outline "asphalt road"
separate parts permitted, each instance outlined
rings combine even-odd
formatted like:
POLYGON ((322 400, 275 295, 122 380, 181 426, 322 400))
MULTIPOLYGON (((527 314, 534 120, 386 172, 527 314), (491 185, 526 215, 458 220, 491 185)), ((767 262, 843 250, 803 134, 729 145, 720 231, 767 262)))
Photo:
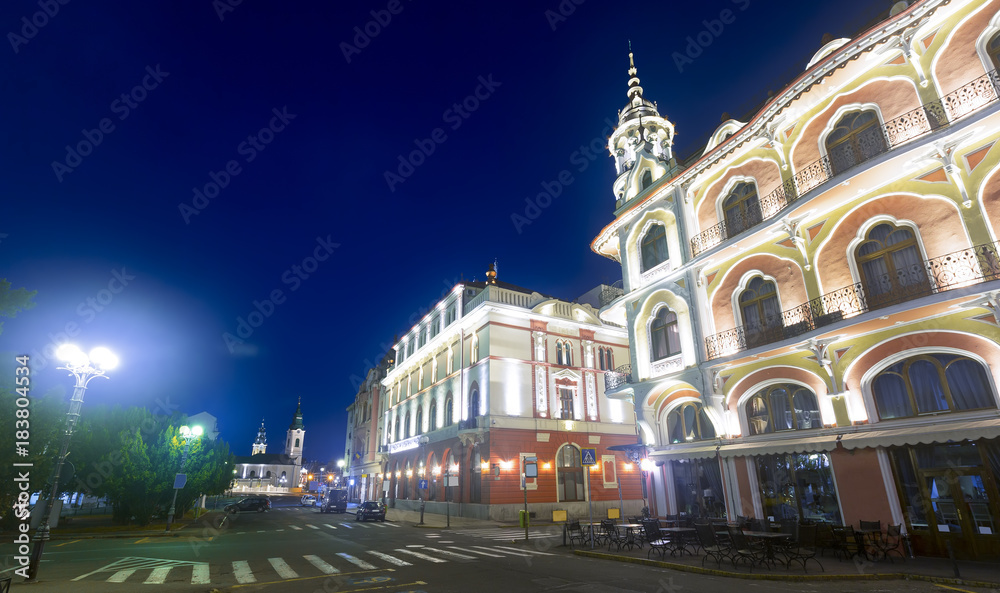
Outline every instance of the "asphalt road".
POLYGON ((525 544, 522 530, 490 527, 446 530, 417 528, 410 524, 356 522, 353 515, 320 514, 317 509, 296 506, 297 499, 277 499, 271 512, 241 514, 219 531, 206 522, 202 530, 187 528, 183 537, 167 538, 68 540, 54 541, 47 546, 39 585, 19 585, 16 577, 13 591, 71 591, 75 593, 144 591, 149 593, 226 591, 249 592, 461 592, 561 591, 585 593, 672 593, 686 591, 732 593, 735 588, 745 592, 871 592, 905 591, 911 593, 982 590, 938 586, 930 583, 895 581, 861 583, 839 581, 786 583, 704 576, 630 564, 577 557, 561 546, 562 538, 539 531, 525 544))

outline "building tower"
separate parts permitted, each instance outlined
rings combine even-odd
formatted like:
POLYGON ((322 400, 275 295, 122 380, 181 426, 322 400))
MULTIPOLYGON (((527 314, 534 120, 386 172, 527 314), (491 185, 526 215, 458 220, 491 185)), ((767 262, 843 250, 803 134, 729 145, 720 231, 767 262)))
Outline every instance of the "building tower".
POLYGON ((252 451, 251 455, 263 454, 266 453, 266 431, 264 425, 264 421, 263 419, 256 438, 252 447, 252 451))
POLYGON ((287 432, 285 454, 292 459, 295 465, 301 465, 302 461, 302 451, 305 429, 302 421, 301 402, 301 398, 299 398, 298 405, 295 414, 287 432))
POLYGON ((644 98, 631 50, 629 56, 630 65, 627 95, 629 100, 626 106, 619 113, 619 124, 609 139, 608 147, 615 160, 618 177, 614 183, 613 190, 618 202, 623 203, 640 193, 677 166, 672 151, 674 124, 659 115, 656 104, 644 98))

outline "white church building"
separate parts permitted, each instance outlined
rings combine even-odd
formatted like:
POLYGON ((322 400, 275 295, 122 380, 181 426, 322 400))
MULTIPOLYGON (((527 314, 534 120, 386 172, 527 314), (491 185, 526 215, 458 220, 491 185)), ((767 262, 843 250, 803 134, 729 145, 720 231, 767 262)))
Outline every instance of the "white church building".
POLYGON ((305 431, 302 418, 300 399, 292 421, 288 429, 283 453, 267 453, 266 432, 263 419, 252 447, 251 456, 237 456, 234 479, 233 492, 245 493, 252 492, 269 492, 276 493, 289 492, 301 487, 302 457, 305 431))

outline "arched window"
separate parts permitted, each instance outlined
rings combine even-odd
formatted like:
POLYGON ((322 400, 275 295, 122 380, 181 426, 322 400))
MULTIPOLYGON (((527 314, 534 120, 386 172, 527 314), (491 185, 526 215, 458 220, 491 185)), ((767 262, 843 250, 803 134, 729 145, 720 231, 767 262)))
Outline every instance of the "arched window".
POLYGON ((941 354, 913 356, 888 367, 880 372, 872 382, 872 391, 880 419, 884 420, 936 413, 994 408, 993 391, 983 364, 964 356, 941 354))
POLYGON ((476 363, 479 359, 479 341, 478 336, 473 336, 471 344, 471 362, 476 363))
POLYGON ((422 406, 418 406, 416 412, 416 419, 415 434, 417 435, 422 434, 423 430, 423 425, 422 418, 423 414, 422 410, 423 410, 422 406))
POLYGON ((405 438, 409 438, 411 435, 411 429, 412 431, 410 414, 411 413, 407 412, 405 418, 404 428, 405 432, 405 438))
POLYGON ((400 418, 397 414, 395 421, 393 435, 396 441, 401 440, 400 425, 400 418))
POLYGON ((432 400, 430 405, 429 412, 429 423, 430 427, 429 430, 433 431, 437 429, 437 409, 436 400, 432 400))
POLYGON ((846 170, 885 151, 887 147, 885 136, 879 122, 877 114, 874 110, 852 111, 843 115, 826 139, 826 147, 832 173, 837 174, 846 170))
POLYGON ((714 426, 708 417, 702 404, 694 402, 686 402, 670 411, 667 416, 667 427, 668 439, 670 443, 678 443, 703 440, 708 440, 716 438, 716 434, 714 426))
POLYGON ((599 347, 598 352, 599 366, 600 370, 613 370, 614 368, 612 353, 612 349, 609 347, 599 347))
POLYGON ((444 410, 445 414, 444 419, 444 426, 448 426, 452 425, 453 421, 453 398, 450 392, 446 397, 444 410))
POLYGON ((794 384, 775 384, 755 393, 746 403, 746 412, 751 435, 772 433, 782 431, 822 428, 822 421, 816 396, 809 388, 794 384))
POLYGON ((579 449, 571 445, 564 445, 556 454, 558 481, 558 494, 560 502, 585 501, 583 468, 582 468, 579 449))
POLYGON ((916 236, 911 229, 889 223, 880 223, 871 228, 865 236, 865 240, 856 248, 855 257, 865 291, 869 308, 873 309, 908 300, 929 293, 930 285, 919 250, 916 236))
POLYGON ((783 338, 781 309, 774 282, 765 280, 760 276, 752 278, 739 297, 739 307, 745 329, 745 335, 748 349, 753 347, 774 341, 783 338), (772 335, 777 330, 777 335, 772 335))
POLYGON ((557 364, 567 366, 572 366, 572 357, 571 344, 566 341, 558 340, 556 344, 557 364))
POLYGON ((470 394, 469 403, 469 412, 468 416, 470 420, 480 415, 480 395, 477 387, 473 387, 470 394))
POLYGON ((737 183, 732 189, 724 201, 723 206, 724 219, 726 224, 726 237, 732 237, 747 229, 761 222, 763 218, 756 187, 754 183, 737 183))
POLYGON ((1000 69, 1000 33, 998 33, 992 37, 987 45, 987 51, 994 69, 1000 69))
POLYGON ((298 438, 295 439, 294 447, 296 448, 300 447, 300 439, 298 438))
POLYGON ((647 271, 666 261, 669 257, 666 239, 665 226, 660 223, 653 223, 646 231, 640 240, 640 244, 642 271, 647 271))
POLYGON ((251 470, 250 475, 249 473, 249 478, 253 479, 256 477, 256 473, 255 470, 251 470))
POLYGON ((676 355, 681 353, 677 316, 666 307, 662 307, 650 324, 651 361, 656 361, 676 355))
POLYGON ((271 471, 267 471, 265 476, 264 477, 265 479, 269 479, 272 477, 272 473, 271 471))
POLYGON ((652 183, 652 175, 651 171, 647 170, 642 174, 640 185, 640 190, 644 190, 649 187, 652 183))

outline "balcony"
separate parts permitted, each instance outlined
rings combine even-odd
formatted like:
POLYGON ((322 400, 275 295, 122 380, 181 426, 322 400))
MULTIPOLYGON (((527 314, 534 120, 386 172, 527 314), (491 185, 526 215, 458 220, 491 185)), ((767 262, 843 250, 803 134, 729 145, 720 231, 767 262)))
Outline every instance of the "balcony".
POLYGON ((632 377, 631 364, 627 364, 619 367, 612 371, 607 371, 604 376, 605 382, 605 391, 606 393, 632 382, 632 377))
POLYGON ((857 283, 831 292, 764 320, 761 324, 750 326, 744 325, 705 338, 707 358, 711 360, 779 341, 792 338, 827 325, 865 313, 919 298, 985 282, 1000 280, 1000 243, 988 243, 916 263, 908 268, 885 274, 867 282, 857 283))
MULTIPOLYGON (((479 427, 479 423, 478 421, 480 417, 475 417, 464 420, 460 420, 458 423, 458 431, 477 430, 479 427)), ((481 417, 484 421, 485 421, 485 417, 481 417)))
POLYGON ((711 248, 775 216, 786 207, 836 176, 914 139, 930 133, 997 101, 1000 87, 1000 75, 994 70, 966 84, 938 100, 925 104, 858 137, 856 141, 837 146, 829 154, 806 166, 763 199, 753 202, 747 210, 702 232, 691 239, 692 256, 696 257, 711 248))

